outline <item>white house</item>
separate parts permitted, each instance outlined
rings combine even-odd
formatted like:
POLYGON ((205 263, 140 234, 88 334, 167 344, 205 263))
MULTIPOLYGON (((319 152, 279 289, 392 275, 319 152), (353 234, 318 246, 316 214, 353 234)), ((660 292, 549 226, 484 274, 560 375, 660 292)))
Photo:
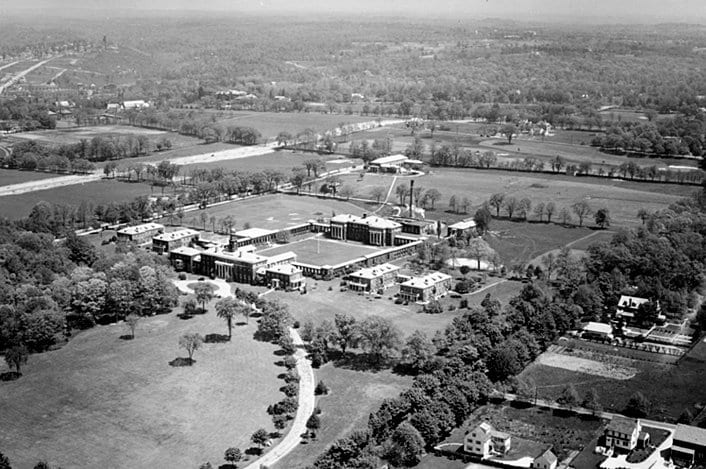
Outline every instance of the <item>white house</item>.
POLYGON ((466 435, 464 439, 464 451, 470 454, 483 458, 487 458, 493 453, 502 455, 508 452, 511 447, 511 436, 507 433, 496 431, 488 422, 482 422, 469 432, 466 435))

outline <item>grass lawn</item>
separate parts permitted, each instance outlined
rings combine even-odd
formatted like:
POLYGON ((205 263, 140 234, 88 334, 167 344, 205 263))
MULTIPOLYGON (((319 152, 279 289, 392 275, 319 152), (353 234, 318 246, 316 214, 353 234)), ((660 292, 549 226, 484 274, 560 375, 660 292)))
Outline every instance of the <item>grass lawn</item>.
POLYGON ((370 414, 380 405, 383 399, 395 397, 412 383, 411 377, 400 376, 392 373, 388 370, 373 372, 358 371, 341 368, 329 363, 315 371, 317 380, 323 380, 331 390, 329 395, 317 397, 317 404, 321 409, 321 427, 317 432, 317 440, 300 446, 273 467, 277 469, 297 469, 304 468, 312 464, 318 456, 324 452, 328 446, 338 439, 349 435, 353 430, 365 428, 370 414))
POLYGON ((266 412, 266 406, 282 398, 278 376, 283 369, 273 364, 280 359, 274 355, 277 346, 252 340, 257 323, 234 327, 232 341, 224 344, 206 344, 194 354, 195 364, 191 367, 170 367, 169 362, 178 357, 186 357, 186 352, 178 347, 178 337, 188 332, 226 334, 225 321, 216 317, 211 303, 208 313, 189 320, 180 320, 173 314, 144 318, 138 323, 135 340, 120 340, 120 336, 127 333, 124 325, 98 327, 81 333, 59 350, 31 356, 20 380, 0 383, 0 437, 3 452, 13 461, 13 467, 30 467, 41 459, 65 467, 194 467, 208 460, 217 466, 227 446, 235 446, 244 450, 250 447, 250 435, 260 427, 272 430, 271 418, 266 412))
POLYGON ((297 254, 297 260, 304 263, 321 266, 326 265, 333 266, 368 254, 372 254, 380 250, 373 247, 356 243, 331 240, 324 238, 315 239, 308 238, 303 240, 290 243, 280 246, 263 250, 257 252, 268 256, 280 254, 285 252, 292 251, 297 254))
POLYGON ((183 166, 182 173, 187 175, 193 168, 202 168, 206 169, 221 168, 226 171, 246 171, 254 172, 269 169, 279 170, 285 173, 287 177, 291 174, 291 170, 296 167, 303 167, 304 161, 312 159, 319 159, 326 162, 326 168, 328 171, 362 164, 362 160, 358 159, 341 157, 340 155, 321 155, 310 153, 304 153, 289 151, 278 151, 270 154, 258 156, 228 160, 223 160, 211 163, 203 163, 183 166))
POLYGON ((332 212, 339 214, 349 213, 361 216, 364 210, 352 204, 343 201, 303 196, 276 194, 235 201, 230 203, 208 208, 202 211, 188 212, 183 223, 203 230, 203 226, 199 220, 200 214, 205 211, 209 218, 214 215, 218 220, 229 215, 235 219, 235 229, 241 229, 246 222, 253 227, 268 229, 276 229, 304 223, 311 219, 331 216, 332 212))
MULTIPOLYGON (((469 216, 494 193, 503 193, 518 199, 527 198, 534 204, 553 201, 557 208, 554 220, 563 206, 569 209, 572 204, 584 200, 594 209, 605 207, 609 209, 613 226, 634 226, 641 223, 637 216, 638 209, 643 208, 652 211, 665 208, 681 198, 676 195, 619 187, 619 183, 597 184, 600 180, 593 178, 573 178, 568 180, 550 175, 522 175, 518 173, 499 172, 465 169, 431 168, 430 173, 415 179, 415 186, 427 189, 436 188, 442 195, 434 211, 427 211, 427 218, 457 219, 469 216), (469 198, 473 207, 466 216, 446 213, 452 194, 458 199, 469 198)), ((409 185, 407 178, 398 178, 396 185, 409 185)), ((692 194, 695 188, 682 186, 685 194, 692 194)), ((593 217, 584 221, 586 225, 593 225, 593 217)), ((501 209, 501 216, 506 214, 501 209)))
MULTIPOLYGON (((539 398, 555 399, 560 395, 564 387, 570 383, 574 384, 581 397, 593 387, 598 392, 603 409, 610 411, 622 411, 633 394, 638 391, 642 392, 652 404, 647 417, 675 421, 684 409, 690 409, 693 413, 697 413, 696 408, 706 404, 706 390, 703 386, 703 369, 705 361, 700 356, 706 348, 706 344, 702 342, 676 364, 666 363, 667 357, 643 352, 613 347, 604 347, 605 363, 612 363, 617 355, 632 359, 630 365, 639 371, 633 378, 625 380, 612 379, 574 371, 533 363, 522 372, 521 378, 531 378, 538 387, 539 398), (653 359, 662 361, 646 361, 651 354, 653 359)), ((590 344, 595 351, 598 344, 590 344)), ((593 358, 598 359, 599 355, 595 354, 593 358)))
POLYGON ((0 168, 0 186, 4 186, 38 180, 56 177, 58 176, 57 174, 31 171, 23 171, 12 169, 8 169, 0 168))
POLYGON ((332 129, 342 123, 346 124, 375 121, 376 117, 372 116, 367 116, 336 114, 310 113, 303 112, 295 113, 260 112, 241 111, 223 112, 223 117, 218 120, 218 124, 225 126, 242 126, 255 128, 265 137, 271 140, 275 138, 280 132, 285 131, 295 135, 310 127, 319 132, 332 129))
POLYGON ((525 263, 551 250, 560 248, 573 241, 578 240, 595 232, 588 228, 566 227, 554 224, 536 223, 530 223, 519 221, 511 221, 504 219, 496 219, 491 222, 491 231, 485 238, 491 246, 499 255, 502 261, 507 267, 515 263, 525 263))
MULTIPOLYGON (((413 304, 408 305, 396 304, 390 299, 397 291, 396 287, 387 290, 381 299, 377 299, 350 291, 340 292, 340 279, 329 281, 316 281, 307 278, 307 294, 303 295, 292 292, 275 291, 267 294, 266 298, 271 300, 276 299, 287 305, 296 319, 302 322, 310 320, 317 324, 325 319, 332 320, 336 313, 349 313, 358 320, 362 320, 371 315, 377 315, 387 318, 398 326, 406 337, 416 330, 421 330, 431 338, 437 330, 443 329, 456 317, 463 314, 466 310, 457 309, 461 300, 447 297, 441 301, 445 311, 440 314, 420 313, 421 307, 413 304), (455 305, 455 309, 449 312, 448 305, 455 305)), ((523 283, 506 281, 478 293, 462 296, 468 300, 470 306, 479 305, 488 293, 493 297, 498 299, 504 304, 519 292, 523 283)))
MULTIPOLYGON (((149 184, 143 183, 126 183, 113 180, 102 180, 54 188, 41 191, 32 192, 16 195, 4 196, 0 198, 0 217, 6 217, 10 219, 17 219, 27 216, 34 205, 41 201, 46 201, 58 204, 68 204, 77 206, 84 200, 96 205, 111 202, 120 202, 129 201, 141 195, 161 194, 161 188, 157 187, 151 188, 149 184)), ((166 188, 165 193, 171 189, 166 188)))

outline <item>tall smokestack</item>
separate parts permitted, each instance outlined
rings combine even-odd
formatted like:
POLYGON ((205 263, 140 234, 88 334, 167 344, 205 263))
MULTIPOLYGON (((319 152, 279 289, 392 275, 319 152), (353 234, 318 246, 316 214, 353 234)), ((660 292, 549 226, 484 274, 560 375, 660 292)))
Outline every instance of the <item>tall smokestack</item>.
POLYGON ((413 205, 413 197, 414 183, 414 179, 410 179, 410 187, 409 202, 410 200, 409 207, 409 213, 411 218, 414 218, 413 205))

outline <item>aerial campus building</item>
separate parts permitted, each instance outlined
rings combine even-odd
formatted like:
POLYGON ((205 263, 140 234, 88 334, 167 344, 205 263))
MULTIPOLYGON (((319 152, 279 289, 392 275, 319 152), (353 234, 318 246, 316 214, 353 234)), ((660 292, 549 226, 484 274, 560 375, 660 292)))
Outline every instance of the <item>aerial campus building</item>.
POLYGON ((333 216, 330 222, 330 237, 333 239, 356 241, 375 246, 395 246, 395 237, 402 233, 402 224, 397 222, 376 216, 371 216, 363 215, 362 217, 349 214, 333 216))

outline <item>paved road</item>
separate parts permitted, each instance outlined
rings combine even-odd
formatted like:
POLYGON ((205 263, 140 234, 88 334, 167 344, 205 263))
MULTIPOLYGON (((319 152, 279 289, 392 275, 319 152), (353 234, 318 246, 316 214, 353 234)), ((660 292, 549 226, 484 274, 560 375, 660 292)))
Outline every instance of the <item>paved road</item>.
POLYGON ((313 412, 315 407, 315 380, 313 370, 309 361, 306 357, 306 352, 301 338, 295 329, 290 328, 290 334, 297 349, 294 356, 297 361, 297 370, 300 377, 299 390, 299 404, 297 412, 289 431, 279 444, 273 448, 259 459, 245 467, 245 469, 258 469, 263 466, 271 467, 301 444, 302 439, 300 435, 306 431, 306 422, 313 412))

